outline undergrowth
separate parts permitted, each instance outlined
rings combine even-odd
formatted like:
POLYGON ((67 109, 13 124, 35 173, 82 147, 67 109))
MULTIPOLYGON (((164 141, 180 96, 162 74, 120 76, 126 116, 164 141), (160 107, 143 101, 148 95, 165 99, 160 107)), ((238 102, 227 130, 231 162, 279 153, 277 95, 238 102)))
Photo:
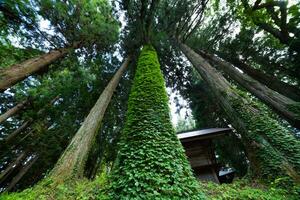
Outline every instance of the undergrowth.
POLYGON ((200 182, 201 190, 205 193, 209 200, 299 200, 299 188, 289 188, 289 190, 278 187, 278 186, 275 180, 272 184, 266 185, 256 182, 251 182, 246 179, 241 179, 243 180, 238 180, 233 183, 229 184, 221 184, 221 185, 211 182, 200 182))
MULTIPOLYGON (((94 181, 82 180, 67 184, 60 185, 56 187, 53 187, 51 181, 44 181, 31 188, 27 189, 22 192, 9 193, 5 193, 0 196, 0 200, 108 200, 107 191, 107 182, 105 176, 99 176, 94 181)), ((298 200, 299 198, 300 190, 296 188, 284 189, 278 187, 278 183, 281 180, 276 181, 269 185, 265 185, 257 182, 251 182, 246 179, 240 179, 231 184, 223 184, 221 185, 210 182, 200 182, 200 189, 205 195, 207 200, 298 200)))
POLYGON ((82 179, 77 181, 68 182, 63 184, 57 185, 52 185, 54 184, 51 180, 47 179, 42 181, 33 187, 25 190, 21 192, 9 193, 5 193, 0 196, 0 200, 104 200, 108 199, 106 189, 107 182, 104 174, 91 181, 86 179, 82 179))

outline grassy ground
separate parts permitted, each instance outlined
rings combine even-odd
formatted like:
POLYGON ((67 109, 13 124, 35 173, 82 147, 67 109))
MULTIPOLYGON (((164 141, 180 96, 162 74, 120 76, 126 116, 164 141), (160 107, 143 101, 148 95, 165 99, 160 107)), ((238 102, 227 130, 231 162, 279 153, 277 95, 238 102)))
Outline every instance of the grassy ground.
MULTIPOLYGON (((53 187, 51 181, 44 181, 36 185, 35 187, 27 189, 22 192, 16 193, 5 193, 0 196, 0 200, 71 200, 94 200, 99 199, 103 200, 108 199, 106 190, 108 184, 103 176, 97 178, 93 181, 83 180, 53 187)), ((209 200, 283 200, 300 200, 299 195, 296 188, 290 188, 290 190, 278 188, 276 183, 267 186, 256 182, 250 182, 247 180, 237 180, 231 184, 224 184, 220 185, 210 182, 205 183, 201 181, 200 185, 201 189, 209 200)))

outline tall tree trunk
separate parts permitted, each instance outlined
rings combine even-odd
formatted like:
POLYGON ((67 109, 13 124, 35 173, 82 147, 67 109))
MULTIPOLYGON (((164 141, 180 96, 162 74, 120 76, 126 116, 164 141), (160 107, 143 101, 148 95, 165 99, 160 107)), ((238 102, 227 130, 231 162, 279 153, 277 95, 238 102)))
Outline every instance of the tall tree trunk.
POLYGON ((20 164, 25 157, 26 156, 26 152, 21 152, 23 153, 20 153, 18 157, 5 168, 6 169, 2 171, 0 175, 0 186, 3 182, 9 175, 13 170, 14 169, 20 164))
POLYGON ((279 114, 283 117, 293 125, 298 128, 300 128, 300 120, 299 111, 290 109, 290 108, 297 107, 298 103, 274 91, 247 75, 242 73, 232 65, 216 56, 206 53, 202 51, 200 54, 205 57, 209 60, 217 65, 228 75, 234 80, 250 92, 275 110, 279 114))
POLYGON ((116 162, 111 180, 111 186, 110 199, 187 199, 202 199, 200 189, 194 176, 193 176, 182 146, 173 128, 170 120, 167 94, 157 55, 155 49, 149 45, 145 45, 142 50, 139 57, 136 71, 128 102, 127 118, 121 138, 118 156, 116 162))
POLYGON ((2 69, 0 69, 0 92, 4 91, 10 87, 23 80, 34 73, 40 71, 44 69, 49 65, 60 58, 61 58, 67 54, 70 50, 76 46, 75 44, 72 48, 64 48, 57 50, 53 50, 48 53, 29 59, 21 63, 12 65, 6 68, 2 69))
POLYGON ((276 120, 272 118, 268 110, 264 108, 261 104, 252 100, 247 94, 232 87, 226 79, 201 56, 196 53, 186 45, 179 42, 178 45, 187 58, 188 58, 195 68, 210 87, 218 103, 223 109, 227 115, 235 129, 242 135, 242 140, 247 150, 249 160, 250 160, 252 170, 258 177, 269 177, 272 179, 287 174, 286 170, 282 168, 287 165, 299 173, 300 171, 300 142, 285 128, 280 125, 276 120))
POLYGON ((57 182, 65 181, 71 178, 79 178, 83 176, 84 168, 86 160, 94 139, 99 130, 101 123, 107 107, 109 104, 112 96, 124 72, 128 66, 131 59, 130 55, 125 60, 120 68, 108 84, 100 96, 81 126, 64 152, 53 169, 50 174, 50 178, 57 182))
POLYGON ((28 162, 25 166, 23 166, 19 172, 12 180, 9 184, 6 189, 6 191, 11 191, 15 186, 28 171, 37 160, 39 156, 37 155, 35 155, 34 158, 33 158, 29 161, 28 162))
POLYGON ((4 114, 0 115, 0 123, 1 123, 10 117, 16 114, 17 113, 26 106, 29 102, 30 101, 27 100, 23 101, 12 108, 6 111, 4 114))
POLYGON ((271 89, 274 90, 283 95, 298 102, 300 102, 300 89, 295 86, 289 84, 279 80, 275 77, 265 73, 260 70, 254 68, 236 58, 231 58, 233 59, 227 60, 247 74, 253 78, 257 80, 271 89))

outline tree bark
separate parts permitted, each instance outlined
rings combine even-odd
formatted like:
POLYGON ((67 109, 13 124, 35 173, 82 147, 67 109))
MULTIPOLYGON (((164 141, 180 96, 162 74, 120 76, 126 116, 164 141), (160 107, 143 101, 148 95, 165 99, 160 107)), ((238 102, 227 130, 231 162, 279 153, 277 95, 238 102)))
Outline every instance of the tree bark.
POLYGON ((74 178, 79 178, 83 176, 84 168, 86 160, 94 139, 100 128, 102 119, 103 119, 106 109, 110 102, 112 96, 124 72, 128 66, 131 59, 129 55, 125 60, 122 65, 108 84, 100 96, 81 126, 62 155, 53 169, 50 174, 50 179, 58 183, 64 181, 74 178))
MULTIPOLYGON (((6 143, 10 143, 12 140, 13 139, 19 134, 25 130, 26 128, 32 124, 33 120, 34 119, 30 118, 14 131, 4 139, 5 144, 6 143)), ((60 95, 58 95, 50 101, 46 106, 42 108, 38 111, 37 112, 37 116, 41 115, 42 114, 43 114, 48 106, 50 106, 56 101, 59 99, 60 95)))
POLYGON ((33 121, 34 120, 30 119, 25 122, 19 127, 5 138, 4 141, 6 143, 10 143, 12 140, 13 139, 19 134, 25 130, 28 126, 30 126, 33 121))
POLYGON ((4 122, 5 120, 14 115, 17 113, 26 106, 29 102, 28 100, 24 100, 26 101, 21 101, 23 102, 19 103, 15 106, 4 113, 5 114, 0 115, 0 123, 4 122))
POLYGON ((300 119, 297 112, 290 110, 292 106, 298 103, 274 91, 249 76, 238 71, 234 66, 218 57, 211 54, 206 53, 202 51, 200 54, 219 66, 220 68, 234 80, 254 95, 276 111, 279 114, 293 125, 298 128, 300 128, 300 119))
POLYGON ((19 165, 24 158, 25 158, 26 154, 25 152, 22 152, 18 157, 5 168, 6 169, 2 171, 0 175, 0 184, 4 183, 3 182, 15 168, 15 167, 19 165))
POLYGON ((287 129, 283 127, 275 120, 271 117, 265 109, 255 102, 251 101, 250 97, 234 88, 230 84, 226 79, 201 56, 196 53, 186 45, 179 42, 178 45, 181 50, 199 73, 204 80, 210 87, 212 92, 221 108, 224 110, 233 126, 242 136, 242 140, 246 148, 251 167, 254 174, 260 177, 270 177, 273 179, 279 176, 286 175, 287 171, 283 169, 283 165, 287 165, 299 173, 300 169, 300 142, 287 129))
POLYGON ((238 59, 229 59, 231 60, 227 60, 247 74, 253 78, 257 80, 271 89, 274 90, 283 95, 298 102, 300 101, 300 89, 294 86, 279 80, 275 77, 265 73, 257 69, 255 69, 247 64, 243 62, 238 59))
POLYGON ((2 69, 0 69, 0 92, 4 91, 10 87, 23 80, 34 73, 40 71, 44 69, 55 61, 64 56, 74 47, 70 48, 64 48, 57 50, 53 50, 48 53, 29 59, 21 63, 12 65, 6 68, 2 69))
POLYGON ((9 184, 6 189, 6 191, 11 191, 15 186, 28 171, 37 160, 39 156, 37 155, 29 161, 19 172, 12 180, 9 184))

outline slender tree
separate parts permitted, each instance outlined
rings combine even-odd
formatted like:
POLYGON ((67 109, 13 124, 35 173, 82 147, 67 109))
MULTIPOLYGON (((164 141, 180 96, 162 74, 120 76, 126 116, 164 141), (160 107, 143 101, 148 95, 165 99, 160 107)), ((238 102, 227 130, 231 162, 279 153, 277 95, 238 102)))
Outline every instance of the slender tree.
POLYGON ((33 121, 34 120, 30 119, 26 121, 19 127, 7 136, 4 140, 5 143, 11 143, 15 137, 21 133, 29 127, 33 121))
MULTIPOLYGON (((34 121, 34 119, 33 118, 29 118, 24 122, 15 130, 7 136, 4 140, 5 143, 11 143, 13 139, 28 128, 34 121)), ((36 114, 38 117, 45 113, 46 109, 53 105, 53 103, 57 101, 59 99, 60 95, 55 96, 50 102, 41 109, 36 112, 36 114)))
POLYGON ((0 123, 1 123, 10 117, 11 117, 17 113, 27 105, 29 104, 29 100, 24 100, 26 101, 23 101, 19 103, 12 108, 8 110, 4 113, 0 115, 0 123))
POLYGON ((22 152, 17 156, 18 157, 14 159, 13 162, 12 162, 1 172, 0 177, 0 183, 1 185, 3 181, 4 182, 6 178, 10 175, 15 167, 19 166, 19 165, 23 160, 26 156, 26 152, 22 152))
POLYGON ((112 95, 118 84, 124 72, 128 66, 131 59, 130 55, 124 62, 120 68, 116 73, 112 79, 108 84, 100 96, 81 126, 60 158, 52 171, 51 170, 50 177, 51 179, 57 182, 61 182, 70 179, 75 178, 79 178, 83 176, 84 169, 88 154, 89 153, 93 143, 93 141, 98 132, 107 107, 110 102, 112 95))
POLYGON ((15 186, 22 178, 32 166, 34 164, 35 164, 39 157, 38 155, 32 155, 32 158, 27 162, 26 163, 21 169, 18 173, 12 180, 9 184, 6 189, 6 191, 8 191, 12 190, 15 186))

